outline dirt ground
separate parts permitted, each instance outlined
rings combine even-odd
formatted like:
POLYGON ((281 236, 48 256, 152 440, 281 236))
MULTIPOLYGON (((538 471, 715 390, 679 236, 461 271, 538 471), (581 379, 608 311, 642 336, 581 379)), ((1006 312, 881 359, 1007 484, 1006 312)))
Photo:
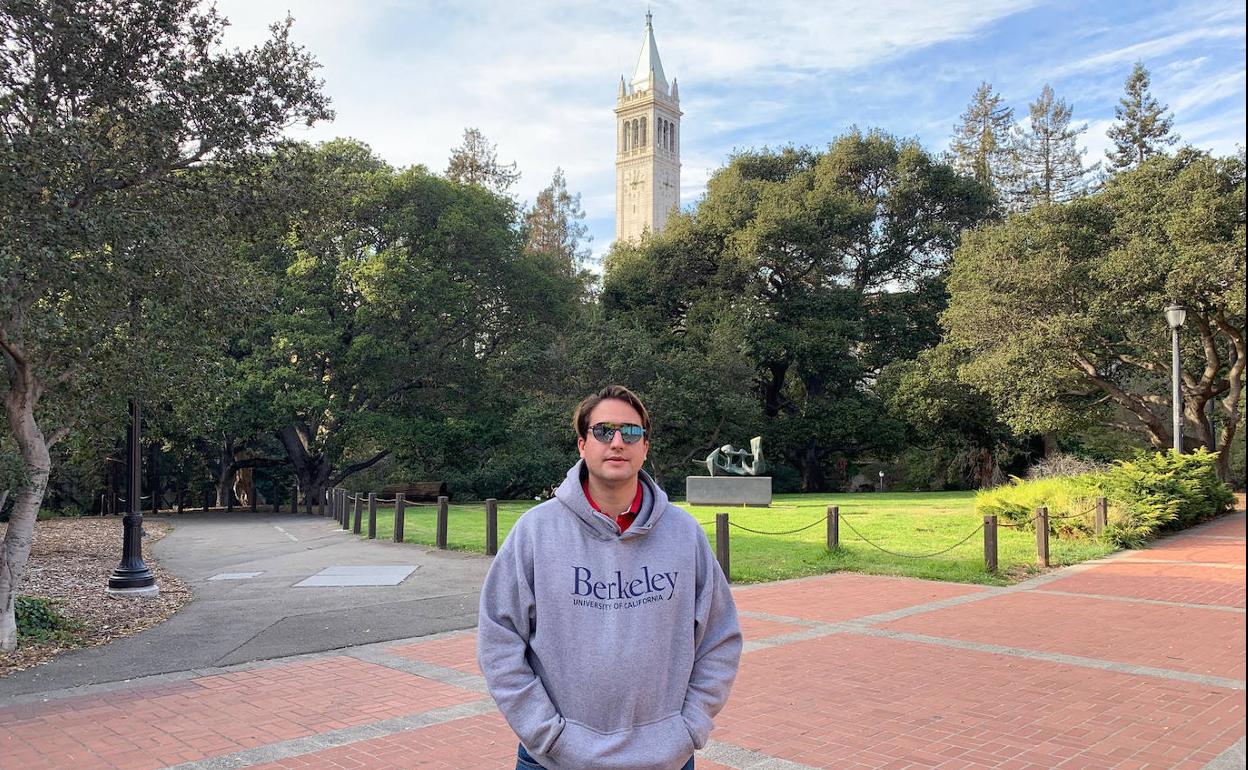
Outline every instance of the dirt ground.
MULTIPOLYGON (((122 517, 53 519, 37 522, 31 557, 18 595, 52 599, 57 612, 81 624, 73 642, 20 643, 16 652, 0 655, 0 677, 43 663, 69 649, 103 644, 113 639, 133 635, 170 617, 193 598, 189 588, 150 557, 149 545, 167 534, 172 526, 163 522, 145 522, 144 560, 155 575, 160 592, 158 597, 150 599, 110 597, 104 590, 112 570, 119 564, 122 548, 122 517)), ((0 524, 0 538, 5 533, 8 524, 0 524)))

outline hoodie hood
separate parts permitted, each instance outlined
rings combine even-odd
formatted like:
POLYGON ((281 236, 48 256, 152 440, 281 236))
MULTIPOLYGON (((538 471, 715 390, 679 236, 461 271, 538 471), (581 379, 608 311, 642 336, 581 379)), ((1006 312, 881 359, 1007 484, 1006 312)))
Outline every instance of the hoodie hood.
POLYGON ((582 487, 581 478, 584 461, 580 459, 569 471, 555 493, 555 498, 587 527, 596 539, 605 540, 623 539, 645 535, 658 523, 668 506, 668 496, 643 469, 638 476, 643 492, 642 506, 633 524, 624 533, 620 533, 617 525, 590 505, 582 487))

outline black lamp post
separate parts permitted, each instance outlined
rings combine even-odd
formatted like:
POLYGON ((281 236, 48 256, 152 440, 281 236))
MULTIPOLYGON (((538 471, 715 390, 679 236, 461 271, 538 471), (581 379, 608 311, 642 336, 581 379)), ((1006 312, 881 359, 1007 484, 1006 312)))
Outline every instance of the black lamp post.
POLYGON ((141 509, 142 461, 139 447, 140 441, 141 409, 138 400, 130 402, 131 421, 127 432, 128 449, 127 497, 129 509, 123 519, 123 554, 120 564, 113 571, 109 579, 106 593, 117 596, 155 597, 159 591, 153 574, 143 561, 141 546, 142 513, 141 509))
POLYGON ((1173 446, 1176 452, 1183 453, 1181 376, 1179 342, 1179 331, 1185 322, 1186 310, 1183 305, 1173 304, 1166 308, 1165 312, 1167 321, 1172 331, 1172 392, 1173 446))

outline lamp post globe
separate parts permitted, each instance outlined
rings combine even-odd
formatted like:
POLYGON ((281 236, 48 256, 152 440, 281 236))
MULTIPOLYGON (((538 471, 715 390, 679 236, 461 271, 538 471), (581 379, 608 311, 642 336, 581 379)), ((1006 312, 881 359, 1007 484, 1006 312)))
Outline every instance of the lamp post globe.
POLYGON ((1168 306, 1165 311, 1167 322, 1172 332, 1172 424, 1173 446, 1176 452, 1183 453, 1181 375, 1179 341, 1179 331, 1186 320, 1186 308, 1179 304, 1175 303, 1168 306))

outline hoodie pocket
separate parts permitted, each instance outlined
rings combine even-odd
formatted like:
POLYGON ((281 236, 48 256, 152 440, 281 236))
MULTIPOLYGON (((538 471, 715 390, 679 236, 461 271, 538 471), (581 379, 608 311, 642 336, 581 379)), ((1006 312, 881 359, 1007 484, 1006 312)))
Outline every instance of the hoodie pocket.
POLYGON ((549 756, 556 769, 592 767, 596 770, 680 770, 695 752, 692 738, 682 716, 676 714, 658 721, 635 727, 626 731, 604 734, 575 722, 567 721, 549 756))

